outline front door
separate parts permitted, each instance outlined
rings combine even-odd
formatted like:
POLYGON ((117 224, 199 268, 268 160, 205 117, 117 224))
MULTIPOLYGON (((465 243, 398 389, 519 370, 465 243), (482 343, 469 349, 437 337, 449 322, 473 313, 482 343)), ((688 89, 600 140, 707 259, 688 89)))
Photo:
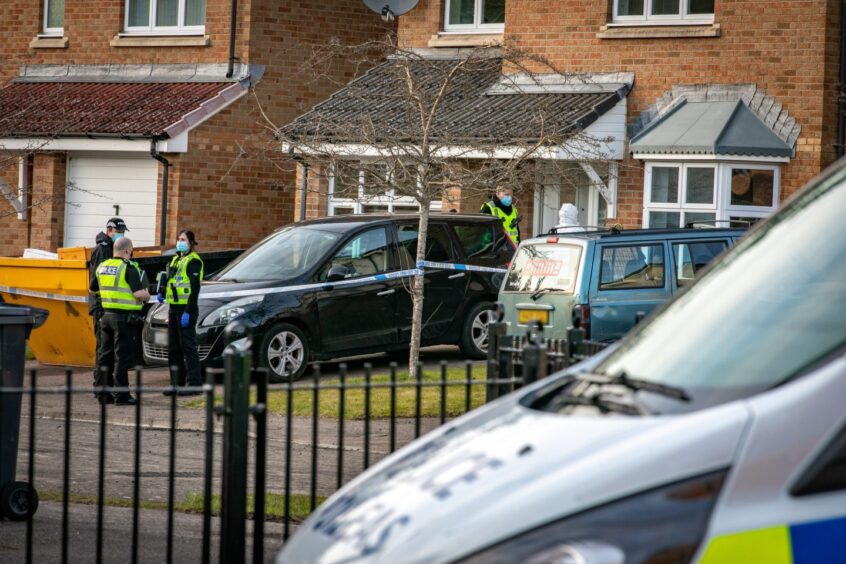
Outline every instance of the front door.
POLYGON ((320 353, 347 351, 354 352, 358 349, 365 349, 396 344, 398 336, 395 320, 397 295, 402 289, 402 280, 374 280, 375 276, 389 271, 393 262, 388 231, 385 227, 377 227, 357 234, 350 238, 324 267, 318 276, 318 282, 326 283, 317 296, 320 336, 320 353), (327 281, 328 272, 333 267, 342 267, 346 273, 342 284, 327 281))
MULTIPOLYGON (((426 269, 424 281, 423 329, 422 334, 424 340, 434 340, 445 333, 462 307, 470 280, 469 273, 449 270, 426 269)), ((437 262, 454 263, 457 258, 445 225, 440 223, 431 223, 428 228, 425 256, 428 261, 437 262)), ((411 268, 416 262, 418 226, 410 223, 397 225, 399 257, 402 268, 411 268)), ((411 333, 413 305, 410 287, 398 296, 398 321, 401 328, 400 342, 409 342, 411 333)))

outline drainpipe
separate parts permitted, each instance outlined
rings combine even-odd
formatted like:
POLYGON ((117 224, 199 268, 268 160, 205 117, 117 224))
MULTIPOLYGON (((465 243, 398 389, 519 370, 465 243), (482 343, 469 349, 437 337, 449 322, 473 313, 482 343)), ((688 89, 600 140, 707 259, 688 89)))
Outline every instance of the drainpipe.
POLYGON ((229 55, 228 68, 226 78, 232 78, 234 73, 235 55, 236 21, 237 23, 237 0, 232 0, 231 9, 230 41, 229 44, 229 55))
POLYGON ((167 210, 169 169, 171 163, 158 152, 157 145, 158 137, 151 137, 151 144, 150 151, 151 157, 163 164, 162 185, 162 200, 160 220, 160 246, 164 247, 166 243, 166 230, 167 210))
POLYGON ((837 117, 837 141, 835 147, 837 158, 844 156, 844 143, 846 140, 846 0, 841 1, 841 24, 840 47, 840 64, 837 106, 838 104, 837 117))

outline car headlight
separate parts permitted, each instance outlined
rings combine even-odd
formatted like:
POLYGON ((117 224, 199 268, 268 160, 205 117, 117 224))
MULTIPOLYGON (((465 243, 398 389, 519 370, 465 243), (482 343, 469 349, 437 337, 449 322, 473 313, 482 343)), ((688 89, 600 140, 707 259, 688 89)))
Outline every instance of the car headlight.
POLYGON ((522 562, 536 564, 549 562, 572 564, 675 563, 688 562, 692 560, 704 536, 713 507, 723 483, 727 471, 720 471, 664 486, 609 503, 534 529, 490 547, 464 559, 462 563, 503 563, 522 562))
POLYGON ((236 318, 247 312, 247 311, 256 307, 263 301, 264 296, 252 296, 236 300, 220 307, 204 318, 201 324, 203 326, 212 326, 225 325, 236 318))

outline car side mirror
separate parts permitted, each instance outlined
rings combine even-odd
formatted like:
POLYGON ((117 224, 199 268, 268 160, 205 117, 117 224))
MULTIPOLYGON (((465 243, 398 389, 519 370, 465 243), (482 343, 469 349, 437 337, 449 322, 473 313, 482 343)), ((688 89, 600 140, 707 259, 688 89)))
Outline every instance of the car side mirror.
POLYGON ((333 265, 329 270, 327 276, 327 282, 333 282, 343 280, 349 276, 350 272, 348 268, 344 266, 340 265, 333 265))

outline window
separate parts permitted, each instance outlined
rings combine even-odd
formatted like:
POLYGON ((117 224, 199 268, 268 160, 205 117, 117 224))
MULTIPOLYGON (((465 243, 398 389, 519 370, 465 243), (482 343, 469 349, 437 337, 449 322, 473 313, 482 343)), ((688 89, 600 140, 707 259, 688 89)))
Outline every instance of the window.
POLYGON ((206 4, 206 0, 126 0, 125 31, 129 33, 159 32, 172 33, 200 33, 204 31, 206 4))
MULTIPOLYGON (((427 233, 425 259, 434 262, 450 262, 454 261, 451 242, 442 224, 430 224, 427 233)), ((416 263, 418 231, 417 225, 399 225, 398 229, 400 264, 403 269, 413 268, 416 263)))
POLYGON ((731 220, 740 219, 749 222, 766 217, 775 211, 778 200, 778 186, 779 178, 777 166, 718 163, 711 164, 689 163, 656 163, 647 163, 645 182, 644 226, 652 228, 676 228, 698 223, 727 226, 731 220))
POLYGON ((445 15, 446 19, 444 28, 448 31, 472 31, 476 30, 496 32, 504 30, 505 0, 447 0, 445 15))
POLYGON ((466 224, 454 224, 452 227, 467 259, 471 259, 494 254, 494 243, 493 230, 491 225, 486 223, 470 223, 466 224))
POLYGON ((346 270, 345 278, 351 278, 374 275, 387 271, 389 251, 385 229, 380 227, 366 231, 354 237, 338 251, 324 268, 319 277, 320 282, 326 280, 330 269, 337 266, 346 270))
POLYGON ((641 246, 605 247, 602 251, 602 260, 600 272, 600 290, 638 289, 647 288, 660 288, 664 286, 664 258, 663 245, 645 245, 641 246))
MULTIPOLYGON (((397 195, 393 189, 384 190, 393 180, 385 165, 371 162, 345 162, 337 165, 329 179, 329 201, 328 216, 367 213, 418 213, 419 207, 414 197, 397 195)), ((431 203, 430 210, 439 211, 442 205, 440 200, 431 203)))
POLYGON ((695 279, 699 272, 727 247, 726 241, 711 241, 707 242, 675 243, 672 245, 676 271, 676 282, 677 286, 682 286, 688 284, 695 279))
POLYGON ((647 23, 651 24, 674 23, 712 23, 714 12, 714 0, 614 0, 614 23, 647 23))
POLYGON ((832 440, 827 444, 818 457, 809 467, 791 490, 792 496, 803 496, 842 490, 846 490, 846 428, 841 428, 832 440))
POLYGON ((581 259, 582 248, 574 245, 556 244, 521 245, 516 255, 513 263, 506 276, 504 291, 509 292, 535 292, 541 290, 548 290, 569 293, 574 292, 581 259))
POLYGON ((45 0, 44 5, 44 24, 43 26, 45 35, 63 35, 64 13, 64 0, 45 0))

